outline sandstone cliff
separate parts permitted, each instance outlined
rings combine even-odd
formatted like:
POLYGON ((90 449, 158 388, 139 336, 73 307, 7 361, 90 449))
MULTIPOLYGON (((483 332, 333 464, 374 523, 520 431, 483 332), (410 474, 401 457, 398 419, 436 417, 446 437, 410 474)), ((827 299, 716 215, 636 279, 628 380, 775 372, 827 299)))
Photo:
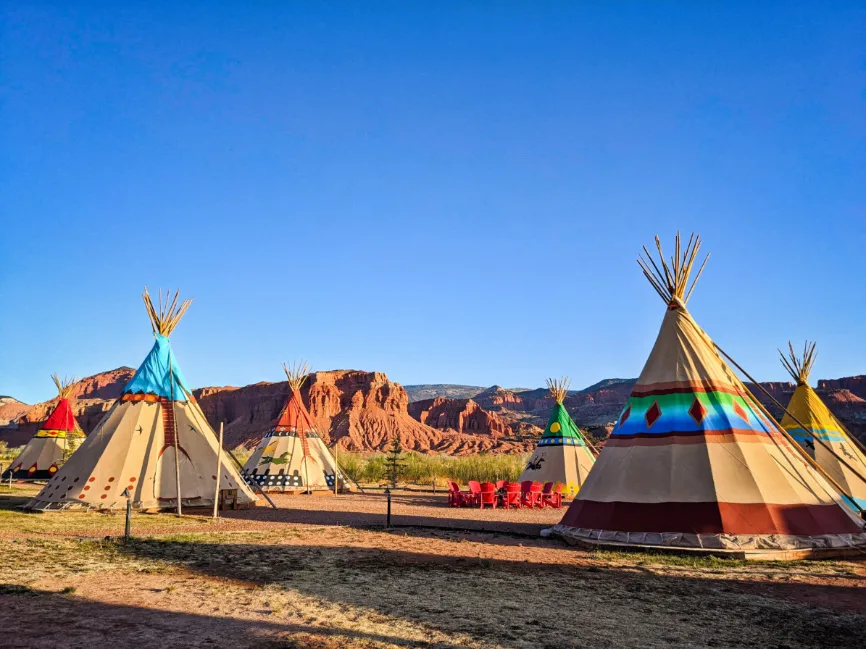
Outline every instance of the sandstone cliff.
MULTIPOLYGON (((413 419, 408 412, 408 395, 401 385, 391 382, 384 373, 349 370, 314 372, 301 389, 301 395, 327 445, 337 444, 341 450, 356 451, 385 450, 394 434, 398 436, 404 449, 425 452, 433 451, 451 454, 465 454, 494 450, 504 452, 525 450, 530 444, 506 440, 486 429, 438 430, 413 419)), ((289 389, 286 382, 274 383, 260 383, 242 388, 204 388, 194 392, 208 420, 215 426, 224 421, 227 446, 242 444, 250 446, 256 444, 276 421, 287 398, 289 389)))
POLYGON ((861 398, 866 399, 866 375, 857 375, 859 376, 846 377, 838 379, 823 379, 818 381, 818 389, 828 391, 845 390, 861 398))
POLYGON ((474 399, 438 397, 410 403, 408 410, 411 416, 422 423, 441 431, 446 431, 450 430, 461 433, 485 434, 497 438, 516 433, 512 426, 496 415, 483 409, 474 399))

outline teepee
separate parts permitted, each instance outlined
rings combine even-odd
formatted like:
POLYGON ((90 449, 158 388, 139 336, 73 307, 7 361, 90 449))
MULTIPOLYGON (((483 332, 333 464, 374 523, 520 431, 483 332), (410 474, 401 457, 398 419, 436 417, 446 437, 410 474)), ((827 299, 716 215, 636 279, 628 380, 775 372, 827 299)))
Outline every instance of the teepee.
POLYGON ((70 401, 72 392, 76 379, 61 379, 55 373, 52 378, 58 390, 59 400, 48 418, 2 476, 4 478, 42 480, 52 478, 63 463, 76 449, 85 437, 74 416, 70 401))
POLYGON ((345 488, 345 480, 327 447, 316 431, 309 413, 302 401, 300 390, 308 375, 309 365, 301 363, 290 366, 283 364, 283 368, 288 380, 290 394, 276 424, 265 436, 243 467, 242 475, 250 483, 258 486, 265 491, 303 491, 308 493, 314 491, 334 491, 335 480, 339 481, 338 488, 345 488))
POLYGON ((807 382, 816 357, 815 343, 805 342, 802 356, 798 357, 789 341, 788 357, 779 349, 783 365, 796 382, 796 388, 780 423, 855 504, 858 509, 866 509, 866 456, 860 442, 849 435, 845 428, 831 412, 807 382))
POLYGON ((638 260, 648 280, 668 306, 655 345, 609 439, 584 484, 554 532, 570 539, 593 545, 706 550, 743 557, 776 558, 802 556, 866 546, 864 523, 845 506, 838 491, 776 422, 772 420, 718 354, 713 342, 687 311, 686 304, 707 260, 689 287, 689 277, 700 247, 700 238, 693 235, 682 252, 678 234, 674 254, 668 264, 656 236, 660 264, 643 248, 649 259, 638 260))
POLYGON ((535 450, 520 477, 519 481, 553 482, 564 485, 563 493, 572 496, 576 494, 585 480, 595 461, 595 457, 590 450, 586 441, 564 406, 564 400, 567 395, 569 379, 547 379, 547 385, 554 400, 554 405, 548 422, 535 450))
POLYGON ((127 500, 123 494, 127 489, 134 509, 178 509, 178 496, 183 507, 213 506, 218 469, 221 473, 220 489, 237 490, 237 502, 242 505, 252 503, 257 499, 224 454, 219 456, 216 437, 191 392, 172 352, 168 339, 192 301, 187 300, 178 305, 178 292, 170 302, 168 293, 164 305, 161 292, 157 311, 146 288, 143 297, 151 321, 155 344, 116 402, 78 450, 54 476, 37 496, 24 507, 39 510, 74 508, 110 509, 125 507, 127 500))

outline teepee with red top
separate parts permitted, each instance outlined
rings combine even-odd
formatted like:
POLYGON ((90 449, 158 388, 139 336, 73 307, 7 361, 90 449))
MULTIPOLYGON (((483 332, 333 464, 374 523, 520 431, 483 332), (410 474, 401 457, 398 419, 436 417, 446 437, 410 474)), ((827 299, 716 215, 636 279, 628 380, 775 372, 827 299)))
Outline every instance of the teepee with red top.
POLYGON ((284 364, 283 368, 287 376, 290 392, 288 400, 274 426, 259 444, 244 466, 241 474, 249 483, 254 484, 266 491, 306 491, 334 491, 336 480, 338 489, 347 487, 334 458, 317 432, 310 415, 301 398, 300 389, 308 375, 309 366, 305 364, 288 365, 284 364))
POLYGON ((12 479, 50 479, 85 437, 74 416, 70 401, 71 395, 76 379, 60 379, 58 374, 51 375, 59 392, 59 401, 47 419, 2 477, 8 479, 11 475, 12 479))

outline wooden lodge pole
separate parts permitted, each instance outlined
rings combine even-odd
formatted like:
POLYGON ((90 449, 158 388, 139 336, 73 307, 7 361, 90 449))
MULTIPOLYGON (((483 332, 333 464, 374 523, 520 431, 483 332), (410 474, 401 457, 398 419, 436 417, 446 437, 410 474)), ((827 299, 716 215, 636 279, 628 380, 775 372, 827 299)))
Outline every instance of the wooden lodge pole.
POLYGON ((220 482, 222 467, 222 454, 223 440, 224 422, 220 422, 220 427, 219 431, 216 476, 215 492, 213 512, 213 518, 218 519, 219 496, 220 490, 220 482))
MULTIPOLYGON (((748 389, 745 385, 744 386, 754 402, 778 429, 783 435, 820 474, 828 480, 841 495, 848 496, 847 492, 811 457, 775 419, 748 389)), ((723 350, 717 344, 713 343, 718 351, 726 358, 755 385, 778 407, 806 432, 807 427, 784 406, 767 390, 749 374, 732 358, 723 350)), ((833 451, 831 447, 815 435, 813 440, 818 442, 833 456, 866 485, 866 478, 846 461, 833 451)), ((849 499, 863 515, 866 511, 858 505, 853 499, 849 499)))
POLYGON ((339 469, 338 458, 338 446, 335 442, 334 451, 334 462, 335 466, 334 483, 334 495, 337 496, 338 494, 339 469))
POLYGON ((181 489, 180 466, 180 450, 178 438, 178 433, 175 416, 174 386, 173 367, 170 351, 169 354, 170 391, 171 405, 171 414, 175 453, 177 501, 177 515, 182 517, 181 489))

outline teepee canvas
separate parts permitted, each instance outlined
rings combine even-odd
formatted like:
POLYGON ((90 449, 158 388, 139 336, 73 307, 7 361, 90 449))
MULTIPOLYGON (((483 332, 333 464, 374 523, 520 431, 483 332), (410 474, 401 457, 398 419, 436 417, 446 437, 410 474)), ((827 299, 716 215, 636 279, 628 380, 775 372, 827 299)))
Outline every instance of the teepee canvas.
POLYGON ((780 423, 788 432, 843 491, 859 509, 866 509, 866 457, 859 441, 849 436, 841 422, 834 416, 807 382, 816 356, 814 343, 806 343, 802 357, 798 358, 790 341, 788 357, 780 351, 783 364, 796 382, 796 388, 780 423))
POLYGON ((678 235, 675 253, 668 264, 656 239, 660 262, 640 260, 645 274, 667 307, 658 337, 634 389, 590 475, 554 532, 587 544, 708 550, 747 557, 762 556, 773 558, 814 554, 823 551, 866 547, 863 522, 843 504, 842 497, 781 428, 771 419, 722 359, 711 341, 685 307, 700 271, 689 289, 689 276, 701 243, 693 234, 682 254, 678 235))
POLYGON ((59 393, 59 400, 48 418, 13 462, 2 478, 24 479, 43 480, 51 478, 59 469, 65 459, 71 455, 85 437, 74 416, 70 400, 75 380, 61 380, 56 374, 52 376, 59 393))
POLYGON ((568 378, 558 380, 548 379, 547 384, 554 401, 553 409, 547 425, 535 450, 520 477, 518 481, 552 482, 564 485, 563 494, 572 496, 576 494, 585 480, 595 461, 595 457, 589 448, 585 439, 563 405, 568 389, 568 378))
POLYGON ((183 507, 213 506, 218 469, 221 473, 220 489, 237 490, 237 500, 241 505, 255 502, 256 497, 224 454, 219 456, 217 439, 191 392, 172 352, 168 338, 191 303, 188 299, 178 306, 178 294, 157 311, 145 289, 144 298, 156 340, 151 350, 117 401, 78 450, 25 508, 38 510, 80 508, 109 509, 126 507, 124 491, 128 490, 133 507, 139 509, 177 509, 179 495, 183 507))
POLYGON ((338 488, 345 488, 343 475, 339 472, 334 458, 312 424, 312 419, 301 398, 300 389, 307 377, 309 366, 305 365, 288 366, 284 364, 283 368, 288 379, 290 394, 277 422, 259 444, 244 466, 242 474, 247 481, 258 486, 265 491, 334 491, 335 480, 339 481, 338 488))

